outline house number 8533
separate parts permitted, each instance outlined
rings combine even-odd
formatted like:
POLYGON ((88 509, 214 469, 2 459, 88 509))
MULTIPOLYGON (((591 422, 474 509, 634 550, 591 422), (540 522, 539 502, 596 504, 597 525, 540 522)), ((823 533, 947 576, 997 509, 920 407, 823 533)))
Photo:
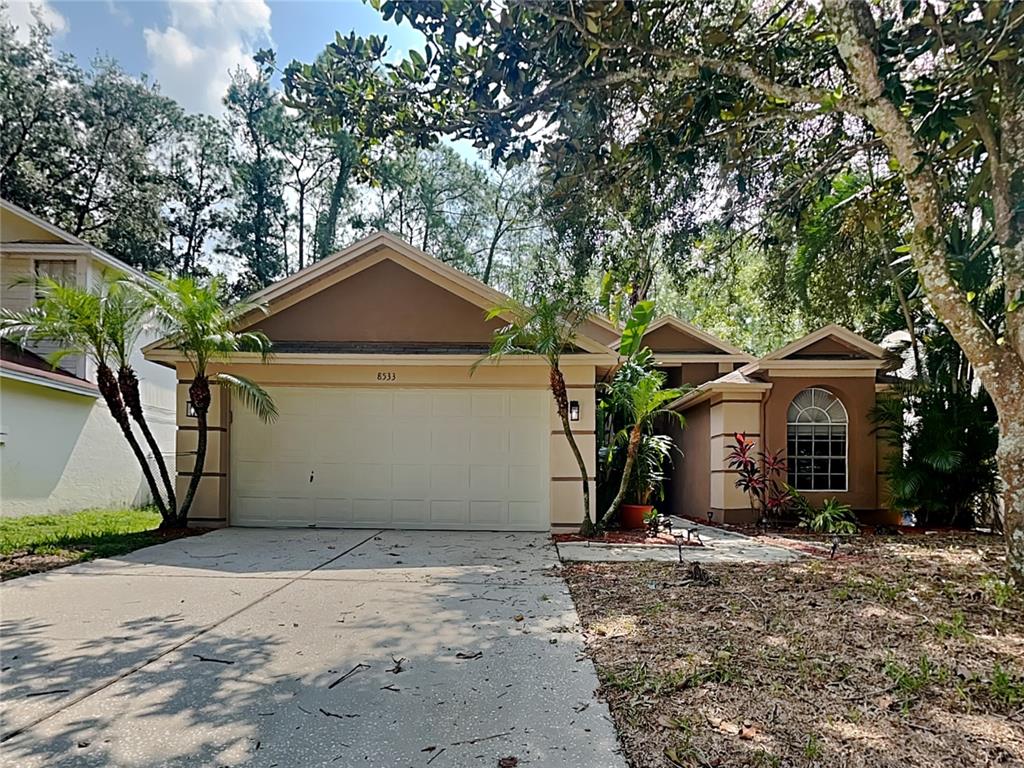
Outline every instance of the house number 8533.
POLYGON ((396 372, 392 371, 378 371, 376 377, 378 381, 397 381, 397 376, 396 372))

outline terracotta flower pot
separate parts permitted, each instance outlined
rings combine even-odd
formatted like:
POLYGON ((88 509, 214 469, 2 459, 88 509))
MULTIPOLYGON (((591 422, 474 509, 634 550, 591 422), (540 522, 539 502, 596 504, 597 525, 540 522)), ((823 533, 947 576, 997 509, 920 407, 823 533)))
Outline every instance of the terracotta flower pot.
POLYGON ((620 508, 620 524, 623 529, 639 529, 645 526, 644 516, 654 509, 652 505, 627 504, 622 504, 620 508))

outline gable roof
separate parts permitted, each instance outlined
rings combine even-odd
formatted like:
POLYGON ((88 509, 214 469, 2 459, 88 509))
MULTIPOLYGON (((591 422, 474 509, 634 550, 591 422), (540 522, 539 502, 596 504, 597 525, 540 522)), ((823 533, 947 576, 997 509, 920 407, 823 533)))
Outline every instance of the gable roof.
POLYGON ((704 343, 727 355, 740 356, 752 360, 752 356, 735 346, 673 315, 662 315, 650 324, 645 332, 645 337, 653 332, 663 328, 668 328, 680 334, 704 343))
POLYGON ((0 209, 27 221, 62 241, 64 245, 57 243, 38 243, 11 241, 0 242, 0 249, 11 252, 19 251, 44 253, 49 250, 71 247, 75 253, 81 253, 92 257, 106 266, 149 282, 153 281, 141 271, 59 227, 35 215, 0 196, 0 209))
POLYGON ((885 350, 842 326, 837 324, 830 324, 816 330, 799 339, 774 351, 763 357, 760 361, 780 360, 794 356, 799 352, 823 340, 831 338, 846 346, 863 353, 868 357, 880 360, 885 359, 885 350))
MULTIPOLYGON (((266 305, 268 312, 254 312, 239 323, 241 328, 253 326, 346 279, 384 261, 389 260, 480 308, 482 321, 484 313, 508 301, 508 297, 491 287, 418 249, 391 233, 378 231, 327 257, 252 294, 247 300, 266 305)), ((576 344, 583 352, 614 356, 615 352, 598 340, 581 333, 576 340, 576 344)), ((593 314, 589 320, 608 329, 618 331, 605 319, 593 314)), ((164 338, 144 348, 148 352, 165 344, 164 338)))

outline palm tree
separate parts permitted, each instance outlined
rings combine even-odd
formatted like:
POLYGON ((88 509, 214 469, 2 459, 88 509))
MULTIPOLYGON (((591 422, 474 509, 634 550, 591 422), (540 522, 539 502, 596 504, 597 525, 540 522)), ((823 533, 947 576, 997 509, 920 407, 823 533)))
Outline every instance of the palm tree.
MULTIPOLYGON (((174 509, 163 500, 148 459, 132 431, 129 412, 122 397, 117 378, 111 368, 111 361, 120 361, 113 338, 127 341, 138 336, 139 329, 133 325, 139 321, 139 317, 125 312, 113 277, 107 276, 95 287, 82 287, 42 276, 22 281, 33 285, 38 299, 36 305, 26 311, 0 310, 0 338, 21 338, 21 344, 31 340, 43 340, 58 344, 58 350, 48 357, 54 367, 63 359, 72 355, 84 355, 96 365, 98 389, 140 466, 154 502, 165 523, 174 516, 174 509)), ((162 456, 153 443, 157 463, 162 463, 162 456)))
POLYGON ((542 297, 530 307, 512 300, 488 312, 488 320, 503 316, 508 324, 495 331, 487 359, 498 361, 506 355, 537 355, 546 359, 549 369, 549 383, 563 430, 579 468, 583 492, 583 517, 580 527, 580 534, 586 536, 594 534, 594 525, 590 512, 590 488, 586 464, 572 431, 569 415, 569 404, 564 377, 560 368, 561 356, 571 348, 581 326, 591 314, 591 309, 578 299, 566 297, 542 297))
POLYGON ((627 374, 627 369, 621 369, 610 386, 612 406, 626 417, 626 424, 616 436, 616 442, 626 443, 626 457, 618 491, 600 521, 600 526, 605 527, 623 502, 628 489, 636 460, 643 438, 651 433, 657 419, 664 416, 678 420, 680 427, 685 423, 682 415, 664 408, 665 404, 679 398, 686 392, 686 388, 663 388, 666 376, 657 370, 644 371, 637 380, 627 374))
POLYGON ((166 508, 174 513, 177 506, 175 491, 163 454, 147 421, 143 410, 138 378, 131 360, 131 354, 142 331, 149 313, 149 307, 141 294, 130 289, 130 285, 120 278, 109 281, 106 298, 104 331, 106 335, 111 357, 118 364, 117 379, 123 403, 144 437, 152 453, 166 493, 166 508))
POLYGON ((223 372, 210 373, 210 364, 238 352, 257 352, 263 362, 270 356, 271 341, 260 331, 234 331, 235 327, 246 314, 264 309, 261 305, 241 301, 226 307, 221 301, 222 281, 218 277, 203 284, 190 277, 171 278, 154 274, 156 285, 139 281, 133 283, 145 298, 158 326, 173 346, 182 353, 193 369, 193 376, 189 389, 189 399, 197 418, 198 438, 195 463, 187 490, 172 524, 181 527, 185 526, 205 465, 208 437, 208 415, 212 397, 211 385, 216 384, 226 388, 261 419, 268 422, 276 419, 277 411, 270 395, 256 383, 242 376, 223 372))

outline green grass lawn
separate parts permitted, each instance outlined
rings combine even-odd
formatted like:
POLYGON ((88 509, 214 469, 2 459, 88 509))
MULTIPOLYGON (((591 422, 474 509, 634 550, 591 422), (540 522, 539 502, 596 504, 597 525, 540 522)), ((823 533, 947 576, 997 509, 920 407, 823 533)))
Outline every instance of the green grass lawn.
POLYGON ((0 574, 4 579, 96 558, 115 556, 167 540, 167 536, 155 530, 160 522, 160 515, 152 508, 137 509, 95 509, 64 515, 36 515, 14 518, 0 519, 0 574))

